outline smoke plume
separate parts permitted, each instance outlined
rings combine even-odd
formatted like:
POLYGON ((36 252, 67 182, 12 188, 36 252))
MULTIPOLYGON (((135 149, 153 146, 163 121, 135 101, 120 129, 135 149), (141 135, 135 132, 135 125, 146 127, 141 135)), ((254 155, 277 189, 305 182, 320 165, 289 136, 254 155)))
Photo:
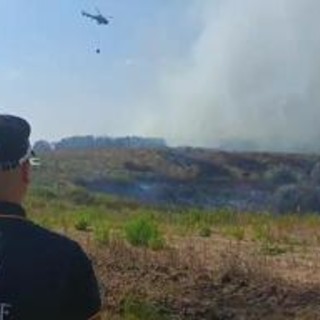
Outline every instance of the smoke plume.
POLYGON ((189 144, 214 147, 223 147, 265 150, 300 151, 320 150, 320 17, 320 0, 224 0, 220 1, 206 0, 194 0, 195 26, 198 30, 197 35, 182 59, 173 63, 161 73, 157 104, 161 104, 162 116, 161 120, 157 119, 153 124, 173 144, 189 144))

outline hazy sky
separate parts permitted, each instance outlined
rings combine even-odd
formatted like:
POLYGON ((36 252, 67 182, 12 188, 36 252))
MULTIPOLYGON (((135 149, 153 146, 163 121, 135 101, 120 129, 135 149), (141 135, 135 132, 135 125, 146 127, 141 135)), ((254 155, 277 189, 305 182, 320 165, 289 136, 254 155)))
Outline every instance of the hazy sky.
MULTIPOLYGON (((120 135, 144 133, 139 130, 139 114, 146 114, 140 104, 155 91, 158 73, 161 66, 182 54, 193 37, 194 29, 189 20, 188 1, 182 0, 61 0, 0 0, 0 39, 1 43, 0 60, 0 112, 13 113, 27 117, 33 124, 33 137, 37 139, 42 137, 50 140, 73 134, 87 134, 120 135), (92 21, 81 16, 80 10, 94 12, 96 6, 106 15, 113 17, 111 26, 98 26, 92 21), (94 50, 101 47, 101 54, 97 55, 94 50)), ((158 107, 150 105, 154 113, 158 107)))
POLYGON ((237 143, 258 145, 260 149, 300 149, 305 147, 320 150, 320 35, 320 0, 91 0, 0 0, 1 17, 0 22, 0 107, 2 112, 21 114, 32 121, 34 139, 44 138, 54 140, 69 135, 86 134, 120 136, 129 135, 162 136, 172 144, 215 146, 237 143), (81 10, 94 11, 96 6, 107 15, 113 15, 111 26, 99 26, 80 15, 81 10), (94 53, 97 47, 101 48, 101 55, 94 53))

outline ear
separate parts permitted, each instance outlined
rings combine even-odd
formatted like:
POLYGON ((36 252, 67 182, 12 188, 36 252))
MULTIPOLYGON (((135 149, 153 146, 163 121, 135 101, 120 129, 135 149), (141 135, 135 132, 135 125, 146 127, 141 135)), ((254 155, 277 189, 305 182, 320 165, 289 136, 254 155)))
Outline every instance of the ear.
POLYGON ((24 162, 21 166, 22 180, 25 184, 29 184, 30 180, 30 165, 28 161, 24 162))

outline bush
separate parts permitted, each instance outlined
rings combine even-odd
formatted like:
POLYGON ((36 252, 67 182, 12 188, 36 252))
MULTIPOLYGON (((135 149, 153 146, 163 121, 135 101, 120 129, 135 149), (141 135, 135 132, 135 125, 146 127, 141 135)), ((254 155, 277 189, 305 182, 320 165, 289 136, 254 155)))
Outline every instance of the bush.
POLYGON ((90 224, 89 217, 86 215, 81 215, 76 219, 74 227, 75 225, 76 230, 83 231, 88 231, 90 226, 90 224))
POLYGON ((319 162, 315 164, 310 174, 311 181, 316 184, 320 184, 320 162, 319 162))
POLYGON ((210 227, 206 225, 202 225, 200 228, 199 232, 199 236, 204 237, 210 237, 211 235, 211 229, 210 227))
POLYGON ((167 310, 164 310, 148 301, 144 301, 134 297, 128 297, 124 298, 122 309, 122 315, 123 319, 134 320, 144 319, 145 320, 165 320, 170 318, 167 314, 167 310))
POLYGON ((320 212, 320 187, 313 187, 309 185, 288 185, 280 187, 275 193, 274 196, 274 205, 277 212, 282 213, 311 213, 320 212))
POLYGON ((279 168, 274 168, 268 171, 267 172, 265 177, 267 181, 273 185, 279 186, 280 185, 296 184, 299 180, 299 177, 296 172, 292 171, 290 168, 284 167, 277 167, 279 168))
POLYGON ((125 226, 125 235, 128 242, 134 246, 150 247, 154 246, 157 247, 162 241, 163 243, 163 238, 156 223, 149 217, 138 217, 128 222, 125 226))
POLYGON ((287 213, 291 212, 292 213, 296 212, 298 208, 298 204, 299 194, 298 186, 294 185, 288 185, 280 187, 276 190, 276 191, 274 195, 274 205, 276 210, 280 213, 287 213))

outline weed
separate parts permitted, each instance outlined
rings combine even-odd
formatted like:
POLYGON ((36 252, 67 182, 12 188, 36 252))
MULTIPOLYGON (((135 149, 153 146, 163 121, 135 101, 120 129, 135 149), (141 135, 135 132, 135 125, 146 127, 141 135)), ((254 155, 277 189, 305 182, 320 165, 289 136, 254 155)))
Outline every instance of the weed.
POLYGON ((88 231, 90 226, 89 216, 82 214, 76 219, 74 226, 77 229, 75 230, 84 231, 88 231))
POLYGON ((152 245, 152 244, 156 247, 160 244, 162 240, 161 241, 162 236, 158 227, 154 220, 147 216, 140 216, 142 217, 137 217, 128 222, 125 226, 125 234, 127 241, 131 244, 135 246, 139 246, 148 247, 152 245))
POLYGON ((162 310, 158 307, 147 301, 143 301, 139 299, 131 298, 133 297, 130 297, 126 298, 123 304, 123 318, 127 320, 138 320, 142 319, 147 320, 162 320, 169 319, 167 315, 166 314, 166 310, 162 310))
POLYGON ((212 232, 210 227, 206 225, 202 225, 199 230, 199 236, 204 237, 209 237, 211 236, 211 232, 212 232))
POLYGON ((204 219, 204 214, 198 210, 189 210, 186 217, 186 224, 190 227, 197 227, 204 219))
POLYGON ((253 231, 254 233, 254 239, 259 241, 268 242, 272 242, 271 227, 269 224, 256 224, 253 231))

